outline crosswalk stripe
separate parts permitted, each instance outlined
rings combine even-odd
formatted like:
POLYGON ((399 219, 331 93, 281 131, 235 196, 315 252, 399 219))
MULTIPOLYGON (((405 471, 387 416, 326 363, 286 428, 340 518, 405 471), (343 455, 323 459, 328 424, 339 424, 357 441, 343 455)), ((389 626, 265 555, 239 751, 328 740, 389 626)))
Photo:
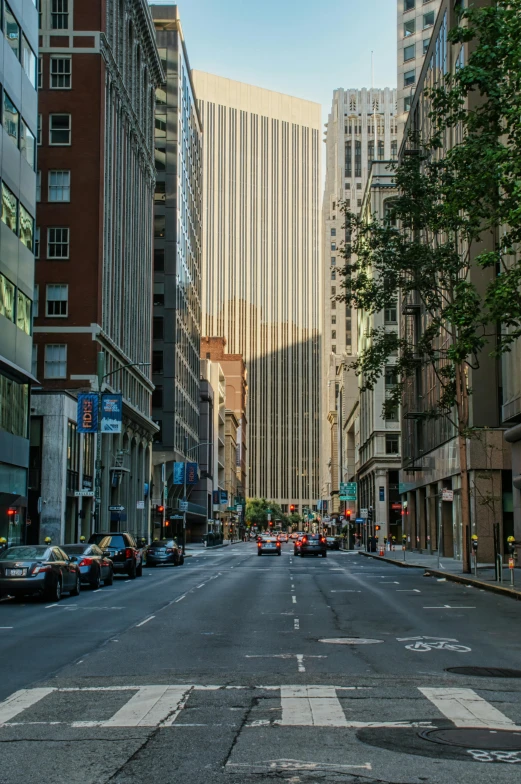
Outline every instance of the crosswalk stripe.
POLYGON ((471 689, 457 688, 419 688, 419 691, 437 707, 439 711, 457 727, 485 727, 489 729, 521 730, 515 723, 471 689))
POLYGON ((54 688, 35 688, 20 690, 12 694, 4 701, 0 705, 0 725, 11 720, 21 712, 29 708, 54 691, 54 688))
POLYGON ((156 726, 166 721, 172 713, 176 711, 188 690, 186 686, 174 687, 168 686, 147 686, 140 688, 130 700, 108 720, 99 724, 103 727, 121 727, 156 726))
POLYGON ((347 722, 334 688, 328 687, 299 686, 281 687, 282 718, 281 726, 300 726, 345 727, 347 722))

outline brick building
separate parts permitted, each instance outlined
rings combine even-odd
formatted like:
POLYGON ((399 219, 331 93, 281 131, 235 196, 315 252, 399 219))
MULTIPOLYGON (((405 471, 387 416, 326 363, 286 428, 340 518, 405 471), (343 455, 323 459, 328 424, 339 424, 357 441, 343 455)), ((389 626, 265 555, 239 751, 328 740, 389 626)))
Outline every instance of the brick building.
POLYGON ((151 418, 152 280, 155 88, 164 78, 155 42, 154 27, 146 0, 40 0, 40 26, 38 147, 38 211, 36 237, 36 279, 39 303, 35 319, 33 369, 43 387, 32 399, 31 496, 34 540, 48 535, 67 542, 96 528, 124 526, 139 533, 148 530, 151 442, 157 429, 151 418), (96 365, 98 352, 105 353, 106 390, 123 392, 123 433, 103 436, 101 520, 93 521, 92 498, 77 498, 77 491, 93 491, 95 434, 79 435, 76 429, 76 393, 97 389, 96 365), (107 510, 112 504, 126 507, 119 519, 107 510))

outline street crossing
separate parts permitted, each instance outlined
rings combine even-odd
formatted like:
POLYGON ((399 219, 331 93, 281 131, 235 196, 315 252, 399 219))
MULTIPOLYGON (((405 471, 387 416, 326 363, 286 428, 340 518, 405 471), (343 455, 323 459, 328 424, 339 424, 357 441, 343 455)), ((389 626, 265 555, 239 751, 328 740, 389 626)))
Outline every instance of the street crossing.
MULTIPOLYGON (((521 731, 521 717, 509 716, 471 688, 453 688, 411 687, 410 699, 414 701, 416 716, 404 718, 399 698, 395 701, 390 697, 380 701, 384 708, 379 710, 379 702, 373 688, 360 686, 287 685, 275 686, 230 686, 183 684, 179 685, 140 685, 72 687, 45 687, 19 690, 0 703, 0 729, 15 726, 37 724, 64 724, 74 728, 96 727, 109 728, 147 727, 152 728, 189 726, 183 722, 183 711, 198 694, 231 690, 245 693, 244 709, 248 711, 248 719, 245 726, 251 728, 267 726, 357 729, 372 728, 436 728, 440 721, 448 721, 455 727, 521 731), (111 715, 90 720, 84 720, 78 717, 60 718, 72 709, 65 710, 65 701, 74 695, 74 709, 82 716, 82 701, 94 694, 106 698, 110 695, 118 702, 118 708, 111 715), (368 722, 356 719, 363 697, 370 694, 375 714, 368 722), (277 701, 270 709, 270 718, 261 713, 259 718, 252 706, 262 704, 262 697, 277 701), (52 697, 54 701, 52 707, 45 710, 46 721, 34 720, 34 711, 52 697), (397 715, 395 720, 380 719, 389 709, 389 703, 397 715)), ((501 702, 503 710, 512 710, 512 704, 501 702)))

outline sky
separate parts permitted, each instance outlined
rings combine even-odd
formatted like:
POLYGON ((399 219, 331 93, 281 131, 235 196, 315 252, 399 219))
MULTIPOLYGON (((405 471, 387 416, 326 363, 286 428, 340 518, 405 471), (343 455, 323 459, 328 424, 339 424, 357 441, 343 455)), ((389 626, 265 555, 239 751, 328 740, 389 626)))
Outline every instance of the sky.
POLYGON ((371 50, 374 50, 374 82, 376 87, 396 87, 396 0, 177 0, 191 68, 204 71, 320 103, 326 121, 334 88, 358 88, 371 86, 371 50))

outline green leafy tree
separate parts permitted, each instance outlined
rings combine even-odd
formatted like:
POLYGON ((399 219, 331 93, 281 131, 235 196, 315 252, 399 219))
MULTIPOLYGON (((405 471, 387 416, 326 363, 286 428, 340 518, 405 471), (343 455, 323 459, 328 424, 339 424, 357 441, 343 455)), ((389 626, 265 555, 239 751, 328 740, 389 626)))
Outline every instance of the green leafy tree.
MULTIPOLYGON (((518 251, 521 233, 521 70, 513 65, 521 60, 521 0, 499 0, 488 7, 461 9, 458 25, 449 33, 449 42, 456 49, 470 43, 467 63, 461 61, 453 73, 437 72, 438 81, 425 92, 432 108, 423 126, 414 130, 407 142, 406 151, 394 170, 398 194, 386 218, 368 221, 346 210, 346 228, 351 241, 346 247, 342 300, 373 314, 395 303, 398 292, 403 307, 418 311, 420 328, 407 330, 401 336, 377 327, 368 335, 368 345, 353 365, 365 388, 373 388, 389 360, 397 354, 397 385, 383 406, 386 415, 408 397, 418 377, 429 380, 431 392, 424 395, 418 415, 425 419, 445 418, 458 440, 461 476, 461 507, 463 527, 470 529, 470 493, 466 440, 474 434, 470 424, 470 374, 488 357, 497 357, 511 349, 514 341, 521 336, 521 265, 518 251)), ((464 535, 464 567, 469 570, 469 553, 464 535)))
POLYGON ((280 505, 274 502, 270 502, 263 498, 252 498, 247 500, 246 505, 245 518, 248 523, 255 524, 261 528, 268 528, 268 509, 271 510, 271 520, 275 525, 275 521, 279 521, 285 526, 288 520, 286 515, 282 511, 280 505))

